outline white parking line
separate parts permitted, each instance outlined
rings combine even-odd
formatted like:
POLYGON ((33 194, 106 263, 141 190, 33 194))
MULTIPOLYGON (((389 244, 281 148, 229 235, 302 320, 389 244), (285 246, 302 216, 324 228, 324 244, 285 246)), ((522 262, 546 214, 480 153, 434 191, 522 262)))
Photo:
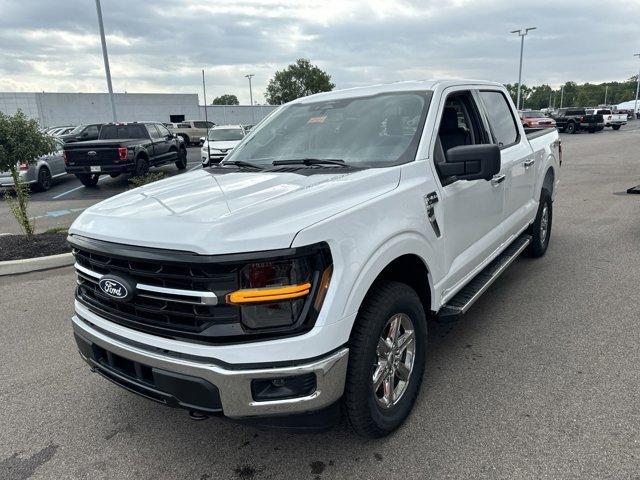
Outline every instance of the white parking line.
POLYGON ((201 165, 201 164, 197 165, 192 168, 188 170, 191 171, 192 171, 202 166, 201 165))
MULTIPOLYGON (((86 188, 82 185, 61 193, 51 198, 53 199, 57 199, 68 194, 78 190, 82 188, 86 188)), ((111 178, 107 176, 103 177, 98 180, 98 183, 103 180, 109 178, 111 178)))

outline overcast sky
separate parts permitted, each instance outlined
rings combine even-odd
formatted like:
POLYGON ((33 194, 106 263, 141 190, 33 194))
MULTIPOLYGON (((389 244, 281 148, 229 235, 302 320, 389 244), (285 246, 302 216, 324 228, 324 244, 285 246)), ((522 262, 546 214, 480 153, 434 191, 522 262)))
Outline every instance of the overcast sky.
MULTIPOLYGON (((235 93, 243 104, 249 101, 248 83, 244 75, 254 73, 254 99, 264 102, 263 92, 274 71, 304 56, 327 71, 338 88, 401 80, 454 77, 489 79, 505 83, 517 81, 519 39, 508 32, 521 27, 538 26, 525 40, 524 84, 548 83, 555 86, 568 80, 596 82, 627 79, 637 72, 640 61, 632 55, 639 51, 640 0, 553 0, 492 0, 399 1, 393 0, 236 0, 232 1, 182 0, 101 0, 115 92, 180 92, 201 94, 201 68, 206 69, 209 100, 223 93, 235 93)), ((0 0, 0 91, 102 92, 106 90, 94 0, 0 0)))

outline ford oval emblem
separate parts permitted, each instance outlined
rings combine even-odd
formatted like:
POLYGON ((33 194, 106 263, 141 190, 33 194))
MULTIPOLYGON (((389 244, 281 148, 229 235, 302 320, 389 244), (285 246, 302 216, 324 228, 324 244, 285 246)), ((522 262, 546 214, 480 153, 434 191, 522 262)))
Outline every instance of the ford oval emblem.
POLYGON ((109 274, 102 277, 99 282, 99 287, 102 292, 113 299, 121 301, 126 301, 132 298, 134 288, 132 284, 124 278, 114 275, 109 274))
POLYGON ((97 154, 97 152, 95 151, 88 151, 87 154, 89 156, 96 156, 97 154))

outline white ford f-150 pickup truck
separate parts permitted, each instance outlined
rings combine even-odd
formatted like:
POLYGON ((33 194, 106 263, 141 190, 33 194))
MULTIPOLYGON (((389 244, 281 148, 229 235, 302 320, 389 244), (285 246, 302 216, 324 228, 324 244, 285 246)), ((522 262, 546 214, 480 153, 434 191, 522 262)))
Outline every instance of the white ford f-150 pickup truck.
POLYGON ((155 401, 189 410, 194 419, 215 414, 274 426, 320 428, 342 410, 357 434, 376 438, 390 433, 404 421, 415 403, 425 370, 428 320, 449 321, 459 318, 521 252, 542 257, 549 243, 561 152, 557 130, 525 131, 505 88, 497 83, 449 80, 406 82, 323 93, 296 100, 281 107, 248 134, 222 163, 125 192, 86 209, 68 230, 78 272, 73 328, 79 351, 92 370, 124 388, 155 401))

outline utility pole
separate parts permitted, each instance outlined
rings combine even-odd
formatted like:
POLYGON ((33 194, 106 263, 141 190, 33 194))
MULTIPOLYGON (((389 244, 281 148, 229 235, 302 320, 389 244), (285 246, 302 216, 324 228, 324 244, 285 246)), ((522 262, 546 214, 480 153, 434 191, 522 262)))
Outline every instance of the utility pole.
POLYGON ((255 121, 254 108, 252 94, 252 77, 254 77, 254 74, 249 74, 244 76, 249 79, 249 84, 250 94, 251 110, 252 122, 255 126, 255 121))
MULTIPOLYGON (((637 84, 635 100, 634 107, 634 119, 637 119, 637 111, 638 95, 640 88, 640 69, 637 78, 637 84)), ((640 53, 636 53, 635 55, 634 53, 634 57, 639 57, 640 59, 640 53)))
POLYGON ((106 42, 104 30, 102 14, 100 0, 95 0, 97 12, 102 48, 103 58, 106 77, 112 112, 113 122, 117 122, 117 118, 112 85, 108 56, 106 42))
POLYGON ((604 103, 605 107, 607 105, 608 89, 608 85, 605 85, 605 94, 604 103))
POLYGON ((548 108, 551 109, 552 101, 553 90, 551 88, 549 96, 548 108))
POLYGON ((563 107, 563 103, 564 89, 564 84, 561 88, 561 92, 560 107, 561 108, 563 107))
POLYGON ((211 161, 210 150, 209 134, 208 111, 206 92, 205 72, 203 68, 202 71, 203 93, 204 106, 205 112, 205 121, 207 125, 206 139, 207 145, 207 165, 211 161))
POLYGON ((519 68, 518 86, 517 95, 517 110, 520 110, 521 96, 522 73, 523 63, 524 38, 528 33, 528 32, 537 28, 538 27, 529 27, 529 28, 511 31, 510 33, 515 34, 521 37, 520 59, 519 68))

